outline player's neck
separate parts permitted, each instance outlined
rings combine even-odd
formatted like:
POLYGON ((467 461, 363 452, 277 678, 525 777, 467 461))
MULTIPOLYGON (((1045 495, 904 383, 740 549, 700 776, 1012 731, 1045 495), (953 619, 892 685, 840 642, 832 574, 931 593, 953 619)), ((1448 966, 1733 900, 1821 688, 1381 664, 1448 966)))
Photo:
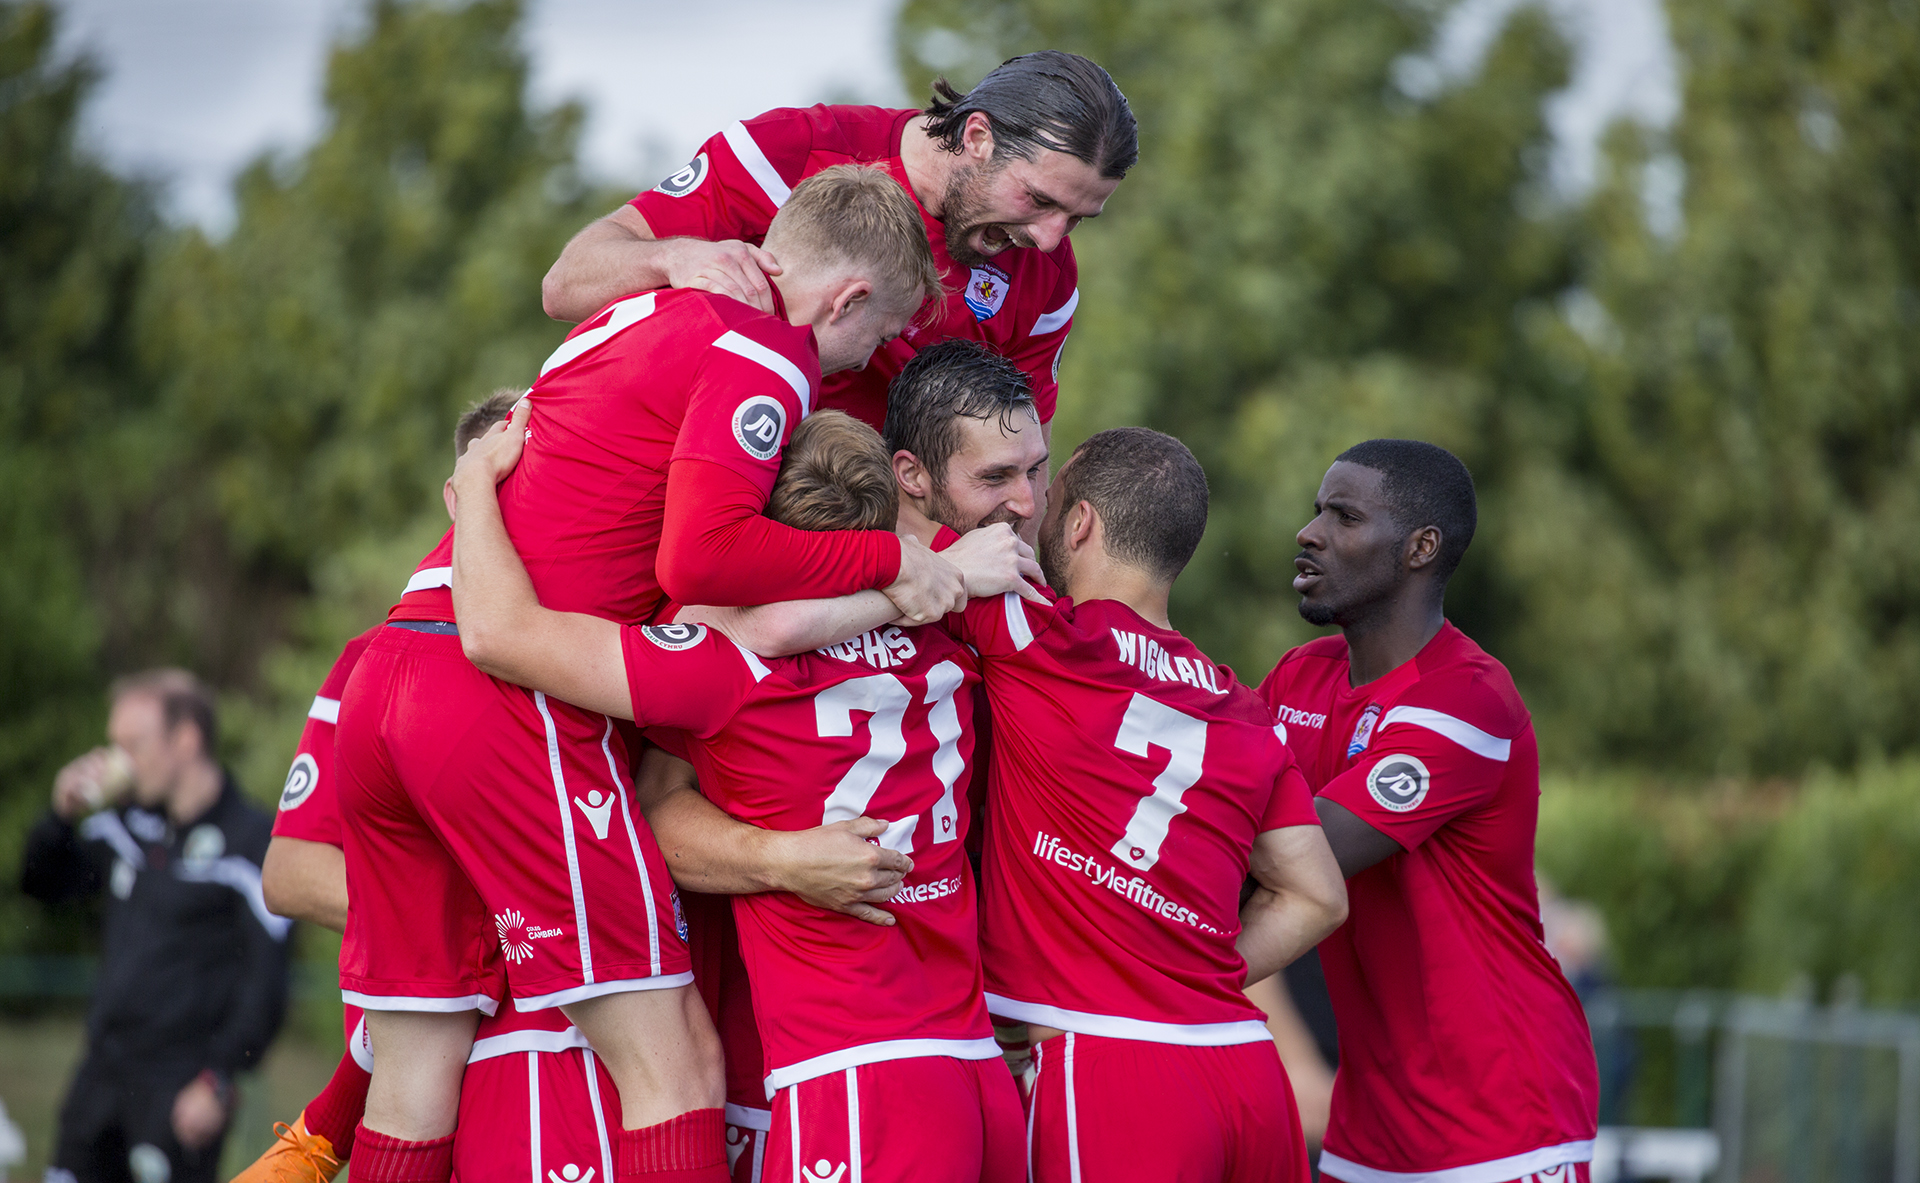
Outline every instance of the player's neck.
POLYGON ((1150 624, 1172 632, 1168 609, 1170 585, 1133 566, 1115 561, 1102 555, 1089 555, 1075 563, 1064 582, 1068 585, 1061 591, 1078 603, 1094 600, 1112 600, 1125 604, 1150 624))
POLYGON ((922 207, 938 219, 944 216, 942 202, 952 170, 960 158, 944 150, 926 130, 927 118, 919 117, 910 121, 902 133, 901 159, 910 187, 922 207))
POLYGON ((1342 624, 1349 651, 1349 686, 1360 687, 1385 676, 1413 659, 1437 635, 1444 623, 1443 603, 1437 599, 1428 604, 1423 598, 1410 597, 1381 604, 1378 610, 1359 620, 1342 624))

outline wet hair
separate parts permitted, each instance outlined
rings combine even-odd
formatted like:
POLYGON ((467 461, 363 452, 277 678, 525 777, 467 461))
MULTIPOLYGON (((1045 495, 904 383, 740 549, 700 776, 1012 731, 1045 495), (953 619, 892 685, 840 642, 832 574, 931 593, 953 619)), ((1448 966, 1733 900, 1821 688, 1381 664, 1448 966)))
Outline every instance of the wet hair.
POLYGON ((1354 445, 1336 457, 1336 462, 1348 462, 1382 474, 1382 493, 1394 522, 1407 534, 1430 525, 1440 530, 1441 544, 1436 560, 1436 573, 1442 585, 1452 575, 1471 542, 1477 523, 1477 504, 1472 478, 1466 466, 1449 450, 1422 441, 1399 439, 1373 439, 1354 445))
POLYGON ((501 387, 487 397, 472 404, 459 418, 454 435, 456 461, 463 455, 471 443, 482 436, 495 424, 505 419, 517 401, 527 392, 523 388, 501 387))
POLYGON ((916 306, 943 293, 940 270, 933 259, 925 225, 917 205, 905 187, 881 167, 843 163, 819 171, 798 184, 769 225, 765 245, 793 269, 790 255, 795 252, 816 265, 828 266, 838 261, 872 270, 869 278, 885 291, 884 297, 909 296, 916 306))
POLYGON ((160 703, 164 728, 170 734, 186 721, 196 726, 200 738, 202 754, 213 759, 218 740, 216 701, 213 691, 195 675, 180 668, 157 668, 121 676, 112 682, 109 689, 109 702, 116 705, 125 697, 136 694, 150 696, 160 703))
POLYGON ((897 524, 899 492, 888 449, 870 426, 840 411, 816 411, 799 425, 787 445, 765 515, 797 529, 821 531, 867 529, 893 530, 897 524))
POLYGON ((1039 416, 1026 375, 1006 359, 971 341, 953 338, 917 353, 890 383, 883 434, 888 452, 910 451, 937 484, 944 481, 949 464, 961 441, 957 419, 963 416, 984 422, 997 419, 1005 430, 1015 415, 1039 416))
POLYGON ((969 91, 960 92, 943 77, 934 81, 932 103, 925 109, 932 137, 948 152, 959 153, 968 116, 977 111, 987 116, 993 133, 996 157, 1001 151, 1030 162, 1041 148, 1066 153, 1096 169, 1103 179, 1121 180, 1139 158, 1137 122, 1124 95, 1104 68, 1080 55, 1050 50, 1013 57, 994 69, 969 91))
POLYGON ((1103 522, 1106 550, 1115 558, 1170 582, 1186 567, 1204 534, 1210 497, 1204 470, 1188 448, 1175 437, 1141 427, 1122 427, 1099 432, 1076 449, 1063 472, 1063 499, 1059 509, 1063 515, 1082 500, 1091 504, 1103 522))

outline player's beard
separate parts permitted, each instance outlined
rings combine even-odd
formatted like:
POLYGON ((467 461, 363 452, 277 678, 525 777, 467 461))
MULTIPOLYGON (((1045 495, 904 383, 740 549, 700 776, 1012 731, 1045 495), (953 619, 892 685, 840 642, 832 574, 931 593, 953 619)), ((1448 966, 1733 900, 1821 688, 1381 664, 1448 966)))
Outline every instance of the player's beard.
POLYGON ((1018 530, 1024 519, 1010 511, 1003 505, 977 520, 964 519, 958 507, 947 495, 942 484, 935 484, 930 491, 927 508, 929 517, 936 523, 963 535, 981 527, 1004 522, 1018 530))
POLYGON ((983 163, 959 167, 950 178, 942 200, 942 214, 945 242, 949 256, 956 262, 968 266, 975 266, 988 261, 988 256, 971 245, 976 232, 1003 235, 1009 246, 1034 246, 1009 226, 988 221, 983 216, 988 206, 987 195, 995 176, 1006 166, 996 156, 983 163))
POLYGON ((1049 587, 1058 593, 1065 595, 1066 557, 1063 544, 1064 536, 1065 514, 1056 514, 1049 520, 1043 520, 1037 537, 1036 556, 1049 587))
MULTIPOLYGON (((1324 559, 1317 562, 1322 571, 1316 597, 1311 599, 1303 595, 1297 609, 1303 620, 1317 627, 1336 625, 1347 628, 1363 621, 1377 608, 1388 605, 1405 576, 1397 561, 1397 552, 1383 551, 1372 565, 1349 571, 1342 585, 1331 587, 1324 559)), ((1300 557, 1313 557, 1303 550, 1300 557)))

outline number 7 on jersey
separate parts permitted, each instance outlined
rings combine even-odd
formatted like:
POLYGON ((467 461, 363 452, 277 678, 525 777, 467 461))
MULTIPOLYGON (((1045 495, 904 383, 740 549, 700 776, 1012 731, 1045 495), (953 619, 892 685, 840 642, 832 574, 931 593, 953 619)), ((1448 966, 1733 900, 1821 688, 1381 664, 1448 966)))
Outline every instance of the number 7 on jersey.
POLYGON ((1138 870, 1148 871, 1157 863, 1172 820, 1186 809, 1182 796, 1201 776, 1206 744, 1207 723, 1140 693, 1134 693, 1124 716, 1114 745, 1120 750, 1141 757, 1149 756, 1149 747, 1161 747, 1171 754, 1167 766, 1153 781, 1153 793, 1141 799, 1119 840, 1111 848, 1112 855, 1138 870))

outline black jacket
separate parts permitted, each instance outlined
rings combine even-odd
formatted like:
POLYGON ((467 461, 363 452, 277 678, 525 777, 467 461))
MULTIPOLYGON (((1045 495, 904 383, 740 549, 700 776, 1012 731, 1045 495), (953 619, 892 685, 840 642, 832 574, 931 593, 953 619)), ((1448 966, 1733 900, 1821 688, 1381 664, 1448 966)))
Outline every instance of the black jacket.
POLYGON ((244 799, 229 775, 217 800, 199 819, 175 829, 164 815, 133 806, 97 813, 75 825, 49 811, 28 834, 21 887, 47 904, 75 899, 109 890, 100 973, 89 1010, 89 1061, 95 1068, 171 1084, 210 1068, 225 1077, 257 1063, 285 1017, 290 922, 266 910, 260 868, 270 836, 271 819, 244 799))

